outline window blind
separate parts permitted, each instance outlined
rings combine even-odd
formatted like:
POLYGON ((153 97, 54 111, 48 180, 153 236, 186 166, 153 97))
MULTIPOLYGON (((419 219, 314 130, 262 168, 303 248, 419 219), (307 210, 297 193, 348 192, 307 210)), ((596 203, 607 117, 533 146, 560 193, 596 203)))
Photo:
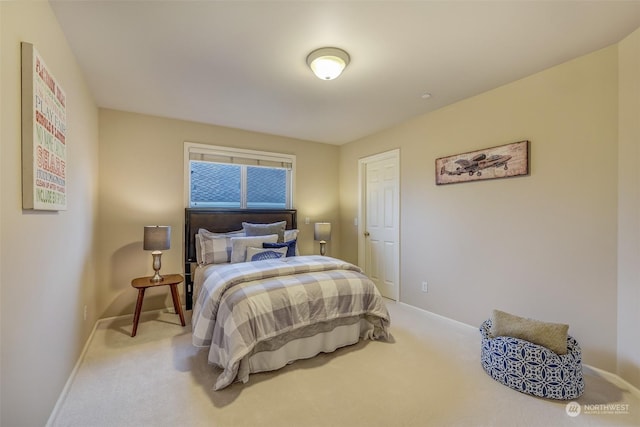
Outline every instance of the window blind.
POLYGON ((204 148, 191 146, 189 149, 189 160, 202 161, 218 163, 237 164, 254 166, 273 167, 291 170, 293 166, 292 156, 283 156, 264 154, 266 153, 237 151, 230 152, 219 147, 204 148))

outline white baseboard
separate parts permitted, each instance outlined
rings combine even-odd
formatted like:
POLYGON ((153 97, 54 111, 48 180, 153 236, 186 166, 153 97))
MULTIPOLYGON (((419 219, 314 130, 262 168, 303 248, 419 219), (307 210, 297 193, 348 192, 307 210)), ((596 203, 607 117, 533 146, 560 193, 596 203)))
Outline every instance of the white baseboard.
POLYGON ((461 326, 473 329, 478 329, 478 327, 471 325, 465 323, 454 319, 449 318, 445 316, 437 314, 421 308, 408 304, 401 302, 396 303, 402 305, 405 307, 416 310, 421 312, 447 321, 453 323, 457 324, 461 326))
MULTIPOLYGON (((620 388, 629 390, 629 392, 637 398, 640 398, 640 390, 636 387, 616 374, 583 363, 583 367, 589 368, 620 388)), ((398 301, 396 303, 405 307, 410 308, 435 317, 466 327, 474 329, 478 329, 479 328, 462 322, 429 311, 415 306, 398 301)))
POLYGON ((588 368, 594 371, 608 380, 617 386, 622 389, 628 389, 631 394, 640 400, 640 389, 639 389, 622 378, 618 375, 589 365, 583 364, 583 366, 588 368))
MULTIPOLYGON (((98 327, 105 322, 120 318, 127 317, 133 318, 133 314, 127 314, 125 315, 115 316, 99 319, 95 322, 92 331, 88 337, 75 365, 69 376, 52 412, 51 413, 45 427, 51 427, 53 424, 63 403, 67 396, 72 383, 76 376, 81 364, 85 357, 86 353, 98 327)), ((149 312, 162 311, 166 310, 176 315, 174 307, 166 307, 162 309, 149 310, 149 312)), ((183 313, 186 309, 183 304, 183 313)))
POLYGON ((105 319, 100 319, 95 322, 92 331, 87 339, 78 359, 74 367, 69 376, 52 412, 51 413, 45 427, 51 427, 56 418, 61 407, 68 393, 72 383, 76 375, 85 356, 99 323, 105 319))

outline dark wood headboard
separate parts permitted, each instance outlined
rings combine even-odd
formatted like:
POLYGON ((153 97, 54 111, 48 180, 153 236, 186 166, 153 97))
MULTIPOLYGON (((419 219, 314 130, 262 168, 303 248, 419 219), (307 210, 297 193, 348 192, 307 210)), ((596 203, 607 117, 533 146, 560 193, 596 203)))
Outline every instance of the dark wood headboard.
POLYGON ((253 209, 224 209, 202 208, 185 208, 185 294, 187 311, 192 308, 193 278, 191 274, 191 264, 196 262, 195 241, 195 236, 200 228, 219 233, 241 230, 243 222, 264 224, 282 221, 287 221, 286 229, 297 229, 297 211, 293 209, 276 210, 268 209, 257 210, 253 209))

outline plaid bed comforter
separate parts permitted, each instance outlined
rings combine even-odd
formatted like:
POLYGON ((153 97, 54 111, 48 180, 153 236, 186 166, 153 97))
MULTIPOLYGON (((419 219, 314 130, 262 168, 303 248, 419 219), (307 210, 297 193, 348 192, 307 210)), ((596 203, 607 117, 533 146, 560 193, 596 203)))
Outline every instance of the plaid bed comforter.
POLYGON ((372 339, 386 338, 390 319, 383 300, 372 281, 364 275, 359 267, 338 259, 324 256, 300 256, 281 259, 232 264, 214 271, 204 283, 194 306, 192 319, 193 333, 192 344, 199 347, 210 347, 208 361, 224 369, 213 386, 217 391, 237 380, 248 381, 248 373, 242 373, 243 378, 237 378, 240 362, 253 351, 257 344, 309 325, 357 316, 364 318, 373 325, 372 339))

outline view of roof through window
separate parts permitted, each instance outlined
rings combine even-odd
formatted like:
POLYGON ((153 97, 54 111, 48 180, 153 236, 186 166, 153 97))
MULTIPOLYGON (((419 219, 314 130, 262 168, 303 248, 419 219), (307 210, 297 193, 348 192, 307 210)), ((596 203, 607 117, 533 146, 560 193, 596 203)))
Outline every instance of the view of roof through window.
POLYGON ((190 205, 194 207, 257 208, 286 208, 287 198, 287 170, 283 168, 250 166, 197 161, 190 161, 191 184, 190 193, 190 205), (242 206, 242 177, 244 173, 246 177, 246 206, 242 206))

